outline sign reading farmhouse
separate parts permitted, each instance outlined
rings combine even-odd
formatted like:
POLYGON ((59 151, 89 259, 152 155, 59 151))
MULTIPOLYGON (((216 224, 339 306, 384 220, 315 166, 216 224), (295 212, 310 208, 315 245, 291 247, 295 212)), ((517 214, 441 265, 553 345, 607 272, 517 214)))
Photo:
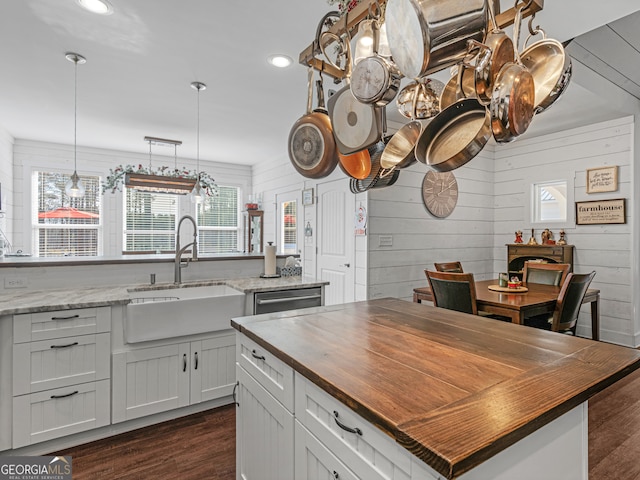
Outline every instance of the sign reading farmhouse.
POLYGON ((622 224, 626 223, 625 206, 625 199, 613 199, 611 200, 592 201, 582 202, 576 202, 576 224, 582 225, 605 224, 622 224))

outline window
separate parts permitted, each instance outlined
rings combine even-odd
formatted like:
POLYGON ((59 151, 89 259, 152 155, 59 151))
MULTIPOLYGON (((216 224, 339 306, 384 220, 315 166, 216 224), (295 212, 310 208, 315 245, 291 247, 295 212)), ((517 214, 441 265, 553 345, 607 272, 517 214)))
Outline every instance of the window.
POLYGON ((294 199, 293 201, 283 202, 281 205, 281 217, 283 220, 281 223, 281 230, 280 235, 282 248, 282 252, 286 254, 297 254, 297 203, 294 199))
POLYGON ((533 184, 533 223, 548 222, 567 222, 567 181, 553 181, 533 184))
POLYGON ((171 252, 175 250, 175 234, 178 211, 178 195, 138 191, 130 188, 125 188, 124 217, 125 221, 123 249, 126 252, 162 252, 167 251, 171 252))
POLYGON ((198 239, 199 253, 228 253, 238 251, 239 247, 240 216, 239 211, 239 200, 240 192, 239 188, 230 186, 218 186, 218 196, 207 197, 202 203, 198 204, 197 209, 198 239))
POLYGON ((78 198, 70 198, 65 193, 65 185, 71 175, 53 172, 34 172, 33 179, 33 188, 36 204, 33 226, 33 243, 36 255, 40 257, 79 256, 95 256, 101 254, 101 242, 102 230, 100 210, 100 178, 96 176, 79 175, 86 189, 84 197, 78 198))

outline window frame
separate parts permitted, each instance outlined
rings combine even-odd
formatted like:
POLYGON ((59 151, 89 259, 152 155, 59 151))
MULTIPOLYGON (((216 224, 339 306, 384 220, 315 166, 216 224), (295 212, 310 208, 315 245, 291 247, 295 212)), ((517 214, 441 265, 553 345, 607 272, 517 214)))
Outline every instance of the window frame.
MULTIPOLYGON (((94 178, 97 179, 97 190, 96 203, 98 211, 98 223, 94 224, 53 224, 39 223, 38 218, 40 203, 40 190, 38 178, 41 173, 50 175, 55 174, 62 175, 66 182, 70 178, 73 173, 43 166, 38 168, 33 168, 31 172, 31 226, 31 236, 32 252, 33 256, 38 258, 77 257, 94 256, 94 255, 66 255, 41 256, 40 239, 40 235, 41 231, 53 230, 96 230, 96 237, 95 256, 100 256, 104 255, 104 204, 100 190, 100 186, 102 183, 102 176, 98 174, 79 174, 80 179, 94 178)), ((70 199, 63 193, 61 204, 58 208, 64 207, 64 200, 66 196, 70 207, 74 200, 70 199)))
POLYGON ((535 178, 530 181, 529 186, 529 194, 525 196, 527 200, 525 208, 528 213, 529 228, 553 227, 558 228, 571 228, 575 227, 575 222, 574 179, 571 177, 561 177, 547 178, 535 178), (536 190, 539 186, 547 184, 551 185, 562 182, 566 184, 566 220, 538 220, 536 214, 540 207, 537 203, 537 197, 536 190))
POLYGON ((199 221, 198 209, 201 208, 199 204, 195 204, 192 212, 196 221, 198 232, 198 239, 201 239, 201 232, 215 232, 236 231, 236 243, 235 248, 227 252, 202 252, 201 249, 203 242, 198 241, 198 253, 203 255, 212 254, 237 253, 243 251, 243 225, 244 219, 242 214, 243 198, 243 191, 241 185, 230 183, 218 183, 218 188, 234 188, 236 191, 236 224, 234 227, 228 226, 215 226, 201 225, 199 221))

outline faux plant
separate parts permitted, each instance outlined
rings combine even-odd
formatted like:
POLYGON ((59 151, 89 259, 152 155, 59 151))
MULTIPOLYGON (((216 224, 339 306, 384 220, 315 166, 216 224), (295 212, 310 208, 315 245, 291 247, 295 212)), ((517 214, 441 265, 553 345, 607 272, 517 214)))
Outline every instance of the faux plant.
POLYGON ((350 11, 357 6, 360 2, 360 0, 327 0, 328 5, 337 5, 338 10, 342 15, 346 12, 350 11))
POLYGON ((212 177, 205 172, 192 172, 185 168, 180 169, 163 166, 155 168, 150 167, 146 167, 141 164, 135 165, 127 164, 126 166, 120 165, 111 170, 106 179, 102 184, 101 188, 104 195, 107 192, 115 193, 115 191, 122 191, 122 187, 124 183, 126 174, 130 173, 163 176, 177 178, 185 178, 194 179, 199 178, 200 186, 209 197, 218 194, 217 185, 212 177))

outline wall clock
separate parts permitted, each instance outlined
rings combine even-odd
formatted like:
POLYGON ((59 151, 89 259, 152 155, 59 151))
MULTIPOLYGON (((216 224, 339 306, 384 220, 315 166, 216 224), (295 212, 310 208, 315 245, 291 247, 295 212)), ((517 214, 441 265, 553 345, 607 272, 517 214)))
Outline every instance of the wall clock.
POLYGON ((452 172, 437 172, 432 170, 427 172, 423 180, 422 189, 422 195, 424 204, 429 212, 433 215, 440 218, 444 218, 450 215, 456 206, 458 198, 458 185, 455 177, 452 172))

